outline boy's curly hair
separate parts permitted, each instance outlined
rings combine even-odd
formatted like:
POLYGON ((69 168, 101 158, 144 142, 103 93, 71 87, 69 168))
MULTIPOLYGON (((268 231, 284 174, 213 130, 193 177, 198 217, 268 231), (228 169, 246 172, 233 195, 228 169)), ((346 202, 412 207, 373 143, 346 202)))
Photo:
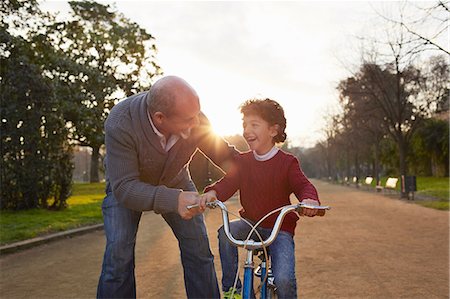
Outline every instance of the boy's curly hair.
POLYGON ((256 115, 268 122, 270 126, 275 125, 279 126, 278 130, 278 134, 273 138, 276 143, 280 143, 285 141, 287 136, 285 132, 286 124, 286 119, 284 115, 284 111, 280 104, 273 100, 267 98, 265 99, 250 99, 246 101, 240 106, 240 110, 243 115, 256 115))

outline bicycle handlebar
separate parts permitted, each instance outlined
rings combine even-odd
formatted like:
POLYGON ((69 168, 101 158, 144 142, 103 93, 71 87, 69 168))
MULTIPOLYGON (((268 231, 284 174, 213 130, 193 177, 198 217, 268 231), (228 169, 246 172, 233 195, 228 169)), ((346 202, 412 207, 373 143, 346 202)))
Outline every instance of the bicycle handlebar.
MULTIPOLYGON (((273 243, 277 236, 281 227, 284 217, 290 212, 294 211, 301 212, 303 208, 319 210, 316 215, 321 216, 325 216, 325 211, 331 208, 328 206, 317 206, 300 203, 297 204, 284 206, 281 210, 280 214, 277 217, 272 231, 270 235, 266 240, 259 242, 250 239, 245 241, 241 240, 237 240, 230 234, 229 224, 228 211, 224 203, 218 200, 205 204, 212 209, 219 207, 222 211, 222 215, 224 231, 226 235, 230 242, 236 246, 240 247, 244 247, 252 250, 268 246, 273 243)), ((197 205, 192 205, 187 207, 189 209, 194 208, 199 206, 197 205)))

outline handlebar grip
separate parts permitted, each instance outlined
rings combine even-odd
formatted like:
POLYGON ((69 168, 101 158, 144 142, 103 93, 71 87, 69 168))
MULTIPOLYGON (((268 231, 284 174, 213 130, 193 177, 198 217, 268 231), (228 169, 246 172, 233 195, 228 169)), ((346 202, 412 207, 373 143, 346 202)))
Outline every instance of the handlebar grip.
POLYGON ((325 215, 326 211, 327 210, 318 210, 316 216, 321 216, 321 217, 325 215))
POLYGON ((325 216, 327 210, 331 208, 328 206, 312 206, 299 204, 299 206, 296 210, 298 211, 296 212, 302 213, 302 209, 314 209, 317 211, 315 215, 316 216, 321 216, 319 217, 325 216))

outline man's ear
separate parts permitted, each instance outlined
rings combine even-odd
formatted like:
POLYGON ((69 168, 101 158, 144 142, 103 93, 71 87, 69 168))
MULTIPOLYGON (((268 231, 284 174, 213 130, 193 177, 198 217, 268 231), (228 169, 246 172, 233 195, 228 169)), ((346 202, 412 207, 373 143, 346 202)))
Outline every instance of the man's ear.
POLYGON ((164 115, 162 112, 155 112, 152 117, 152 119, 154 123, 159 125, 163 123, 162 122, 165 116, 164 115))

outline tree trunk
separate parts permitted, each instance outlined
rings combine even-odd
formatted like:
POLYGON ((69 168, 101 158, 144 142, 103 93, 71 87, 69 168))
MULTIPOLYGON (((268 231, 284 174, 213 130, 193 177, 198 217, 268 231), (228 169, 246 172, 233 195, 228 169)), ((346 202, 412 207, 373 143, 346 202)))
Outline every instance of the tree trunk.
POLYGON ((345 160, 346 158, 345 164, 346 162, 345 168, 346 166, 346 170, 347 184, 350 180, 351 172, 350 159, 350 155, 349 150, 350 152, 349 148, 346 148, 346 155, 345 160))
POLYGON ((90 168, 90 182, 92 183, 99 182, 99 155, 100 157, 99 151, 100 147, 92 147, 91 163, 90 168))
MULTIPOLYGON (((401 139, 399 139, 397 143, 398 144, 399 154, 399 163, 400 169, 399 167, 400 173, 400 184, 402 176, 406 176, 407 174, 407 165, 406 161, 407 149, 407 144, 405 140, 401 139)), ((401 196, 402 198, 406 198, 407 196, 406 192, 403 192, 402 187, 401 189, 401 196)))
POLYGON ((359 157, 358 152, 356 152, 354 157, 355 169, 355 175, 359 180, 361 171, 359 160, 359 157))
MULTIPOLYGON (((449 167, 450 169, 449 163, 445 162, 444 163, 444 175, 445 177, 449 177, 449 167)), ((449 159, 445 160, 448 161, 448 160, 449 159)))
POLYGON ((380 175, 380 161, 379 163, 380 149, 379 142, 377 142, 375 146, 374 155, 374 177, 376 181, 376 185, 379 186, 381 186, 380 175))
POLYGON ((330 152, 329 146, 326 150, 327 154, 326 163, 326 167, 327 169, 326 174, 327 178, 331 176, 332 176, 332 166, 331 166, 332 164, 330 152))

